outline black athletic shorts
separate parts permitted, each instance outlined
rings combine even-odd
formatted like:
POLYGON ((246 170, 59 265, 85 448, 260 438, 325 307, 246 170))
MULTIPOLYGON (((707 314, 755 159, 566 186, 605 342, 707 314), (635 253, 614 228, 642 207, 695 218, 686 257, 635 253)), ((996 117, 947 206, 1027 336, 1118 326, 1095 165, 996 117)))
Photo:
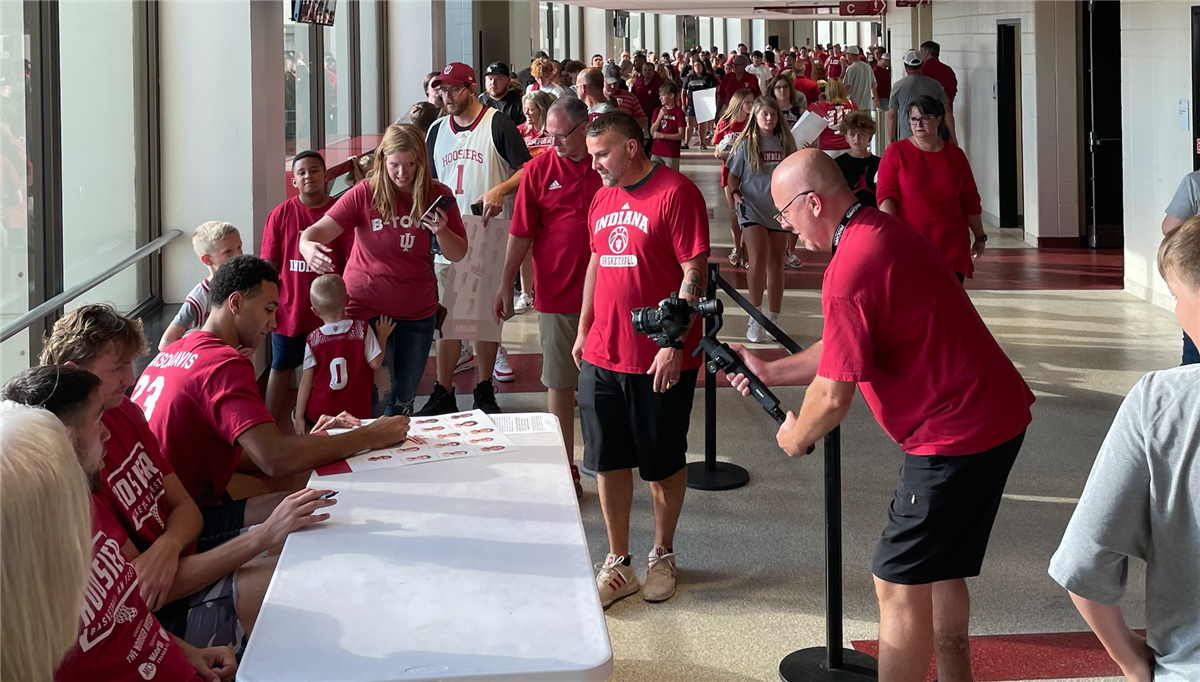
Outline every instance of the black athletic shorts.
POLYGON ((875 551, 872 568, 874 575, 888 582, 911 585, 925 584, 979 575, 993 524, 996 517, 1008 476, 1025 436, 1025 431, 1010 440, 983 453, 959 456, 920 456, 905 454, 894 497, 888 513, 888 521, 875 551))
POLYGON ((642 479, 648 481, 661 481, 679 472, 686 464, 687 437, 698 370, 682 370, 678 383, 664 393, 654 393, 653 375, 622 373, 600 368, 583 361, 577 387, 584 446, 584 462, 587 469, 598 472, 637 468, 642 479))
POLYGON ((204 522, 197 544, 197 552, 206 551, 229 540, 243 532, 246 503, 246 499, 233 500, 227 492, 222 494, 221 502, 215 505, 201 506, 200 511, 204 522))

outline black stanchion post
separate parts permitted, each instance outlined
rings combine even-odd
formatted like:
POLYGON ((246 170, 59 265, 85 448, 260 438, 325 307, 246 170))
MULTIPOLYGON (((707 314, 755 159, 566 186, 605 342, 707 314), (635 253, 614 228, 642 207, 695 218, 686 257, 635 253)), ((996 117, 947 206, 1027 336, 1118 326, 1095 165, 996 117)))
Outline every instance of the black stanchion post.
POLYGON ((840 426, 826 436, 824 443, 825 486, 826 586, 826 646, 807 648, 789 654, 780 664, 779 675, 782 682, 834 681, 857 682, 877 679, 877 661, 867 654, 843 648, 842 511, 840 459, 840 426))
MULTIPOLYGON (((704 490, 728 490, 747 485, 749 478, 748 470, 732 463, 718 462, 716 458, 716 416, 717 378, 715 372, 710 372, 705 362, 705 461, 688 464, 688 488, 704 490)), ((709 262, 706 298, 713 301, 716 297, 720 266, 709 262)), ((714 322, 713 318, 704 318, 705 334, 711 332, 714 322)))

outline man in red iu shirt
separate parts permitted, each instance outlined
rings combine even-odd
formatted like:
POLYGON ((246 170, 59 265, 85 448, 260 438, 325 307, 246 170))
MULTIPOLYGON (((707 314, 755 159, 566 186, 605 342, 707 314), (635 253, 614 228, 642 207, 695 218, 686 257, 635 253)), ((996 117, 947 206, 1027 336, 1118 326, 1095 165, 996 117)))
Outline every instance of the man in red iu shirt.
POLYGON ((701 334, 701 325, 693 324, 681 348, 658 348, 650 338, 635 334, 629 312, 638 308, 654 306, 674 292, 695 304, 705 290, 705 270, 709 249, 708 224, 703 197, 697 187, 681 173, 647 160, 640 149, 641 131, 634 119, 619 111, 599 117, 587 126, 587 147, 605 187, 597 193, 587 214, 591 254, 584 286, 578 333, 572 353, 580 367, 579 404, 585 447, 585 466, 595 472, 608 534, 609 553, 597 579, 602 606, 639 591, 640 585, 629 556, 629 523, 633 489, 632 468, 649 483, 654 501, 655 546, 651 549, 643 595, 648 602, 669 600, 676 590, 676 567, 672 544, 687 484, 685 455, 694 389, 701 358, 692 355, 701 334))
POLYGON ((272 510, 254 498, 233 501, 225 490, 243 452, 260 471, 271 477, 307 475, 307 471, 366 449, 380 449, 404 441, 408 428, 408 417, 380 417, 371 424, 336 436, 283 434, 259 395, 253 364, 236 349, 240 347, 256 348, 276 326, 276 310, 279 304, 278 274, 267 261, 247 254, 226 261, 213 277, 210 292, 211 314, 203 327, 165 348, 146 368, 135 387, 132 400, 140 406, 152 430, 178 476, 205 516, 206 530, 235 533, 242 528, 266 520, 272 510))
MULTIPOLYGON (((781 163, 772 177, 772 196, 784 226, 797 233, 810 249, 833 252, 822 283, 823 338, 801 353, 769 363, 738 347, 750 370, 767 384, 810 384, 798 416, 790 411, 776 438, 788 455, 798 457, 844 419, 858 388, 878 422, 906 453, 886 526, 874 553, 873 570, 880 612, 880 680, 923 680, 935 647, 939 679, 972 680, 968 644, 969 598, 965 579, 979 573, 1007 478, 1029 425, 1034 396, 985 325, 940 252, 919 233, 879 210, 860 207, 834 161, 818 150, 802 150, 781 163)), ((735 375, 730 382, 748 395, 745 377, 735 375)))
MULTIPOLYGON (((589 119, 588 107, 579 98, 563 98, 551 105, 547 116, 546 131, 553 139, 554 153, 541 155, 526 165, 517 195, 500 287, 494 299, 493 310, 497 320, 507 319, 513 315, 513 290, 504 283, 511 282, 524 258, 532 248, 535 288, 543 292, 535 299, 543 358, 542 382, 547 388, 548 409, 559 418, 568 459, 573 460, 575 394, 579 372, 572 355, 579 323, 585 276, 591 255, 587 227, 588 208, 601 185, 601 178, 592 167, 585 135, 585 127, 589 119)), ((577 496, 583 495, 577 467, 571 463, 577 496)))
POLYGON ((724 75, 718 91, 718 101, 717 112, 723 112, 726 106, 736 92, 742 89, 750 90, 756 98, 762 95, 757 76, 746 71, 749 60, 746 56, 738 54, 732 58, 732 70, 724 75))

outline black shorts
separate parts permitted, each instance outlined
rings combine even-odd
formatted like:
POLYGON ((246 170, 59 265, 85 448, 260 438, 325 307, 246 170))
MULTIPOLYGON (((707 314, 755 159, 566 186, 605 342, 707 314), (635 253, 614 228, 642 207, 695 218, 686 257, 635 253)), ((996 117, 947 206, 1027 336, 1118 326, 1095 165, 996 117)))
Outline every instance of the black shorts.
POLYGON ((271 370, 292 370, 302 366, 305 353, 307 334, 302 334, 294 336, 286 336, 272 332, 270 336, 272 352, 271 370))
POLYGON ((200 507, 203 523, 202 529, 197 543, 197 552, 206 551, 229 540, 243 532, 246 503, 246 499, 234 500, 225 492, 219 504, 200 507))
POLYGON ((661 481, 679 472, 686 464, 687 437, 698 370, 682 370, 678 383, 664 393, 653 392, 653 375, 622 373, 600 368, 583 361, 577 387, 584 446, 584 462, 587 469, 598 472, 638 468, 642 480, 661 481))
POLYGON ((916 585, 979 575, 993 524, 996 517, 1008 476, 1025 436, 1024 432, 991 450, 976 454, 959 456, 919 456, 906 454, 888 516, 888 521, 875 551, 872 567, 875 576, 892 583, 916 585))

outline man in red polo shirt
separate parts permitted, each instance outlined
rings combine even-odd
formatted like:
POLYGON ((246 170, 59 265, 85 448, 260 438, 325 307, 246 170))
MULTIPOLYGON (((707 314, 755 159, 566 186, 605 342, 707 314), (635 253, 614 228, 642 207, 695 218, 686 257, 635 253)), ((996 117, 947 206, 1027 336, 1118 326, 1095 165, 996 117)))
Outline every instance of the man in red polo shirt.
POLYGON ((693 304, 703 295, 709 242, 704 200, 700 190, 681 173, 646 159, 640 150, 640 129, 628 115, 616 111, 598 118, 587 126, 587 147, 605 187, 596 194, 588 213, 591 255, 586 276, 577 338, 572 353, 580 367, 579 400, 586 466, 597 473, 597 483, 609 541, 609 553, 596 579, 603 607, 642 588, 629 558, 629 527, 633 488, 632 468, 649 484, 654 501, 655 544, 650 553, 643 598, 653 603, 668 600, 676 590, 676 567, 673 542, 686 488, 686 447, 694 390, 701 358, 692 355, 701 335, 701 324, 693 324, 681 348, 658 348, 650 338, 636 334, 630 321, 630 310, 656 305, 674 291, 693 304))
POLYGON ((732 58, 732 71, 726 74, 722 80, 718 92, 718 112, 723 112, 726 105, 732 98, 733 94, 742 89, 750 90, 756 98, 762 95, 759 85, 758 78, 746 70, 750 60, 744 55, 738 54, 732 58))
POLYGON ((939 82, 943 87, 952 107, 957 93, 957 78, 952 68, 940 62, 940 45, 933 41, 926 41, 920 45, 920 52, 922 59, 922 74, 939 82))
MULTIPOLYGON (((517 194, 500 288, 494 299, 494 314, 498 321, 513 315, 513 287, 502 284, 512 281, 525 257, 532 248, 535 290, 541 292, 533 303, 537 310, 543 359, 542 382, 546 386, 548 409, 559 418, 568 459, 573 461, 575 393, 579 372, 571 353, 578 329, 585 277, 590 257, 587 218, 588 209, 602 184, 588 154, 585 131, 590 116, 586 104, 578 98, 564 98, 551 105, 547 116, 546 131, 554 140, 554 154, 544 154, 527 164, 517 194)), ((583 495, 577 468, 572 461, 571 467, 577 495, 583 495)))
MULTIPOLYGON (((834 253, 823 279, 822 306, 825 320, 822 339, 800 354, 765 363, 743 348, 736 349, 765 384, 809 384, 799 415, 789 412, 776 440, 789 455, 797 458, 844 419, 858 388, 879 423, 906 452, 887 525, 875 550, 873 570, 880 611, 880 680, 923 680, 935 647, 939 679, 972 680, 968 644, 969 598, 965 579, 979 573, 1007 478, 1029 424, 1034 396, 989 331, 942 255, 919 233, 878 210, 860 207, 834 161, 818 150, 802 150, 781 163, 772 177, 772 195, 783 225, 796 232, 811 249, 834 253)), ((747 381, 738 374, 730 382, 748 395, 747 381)))

